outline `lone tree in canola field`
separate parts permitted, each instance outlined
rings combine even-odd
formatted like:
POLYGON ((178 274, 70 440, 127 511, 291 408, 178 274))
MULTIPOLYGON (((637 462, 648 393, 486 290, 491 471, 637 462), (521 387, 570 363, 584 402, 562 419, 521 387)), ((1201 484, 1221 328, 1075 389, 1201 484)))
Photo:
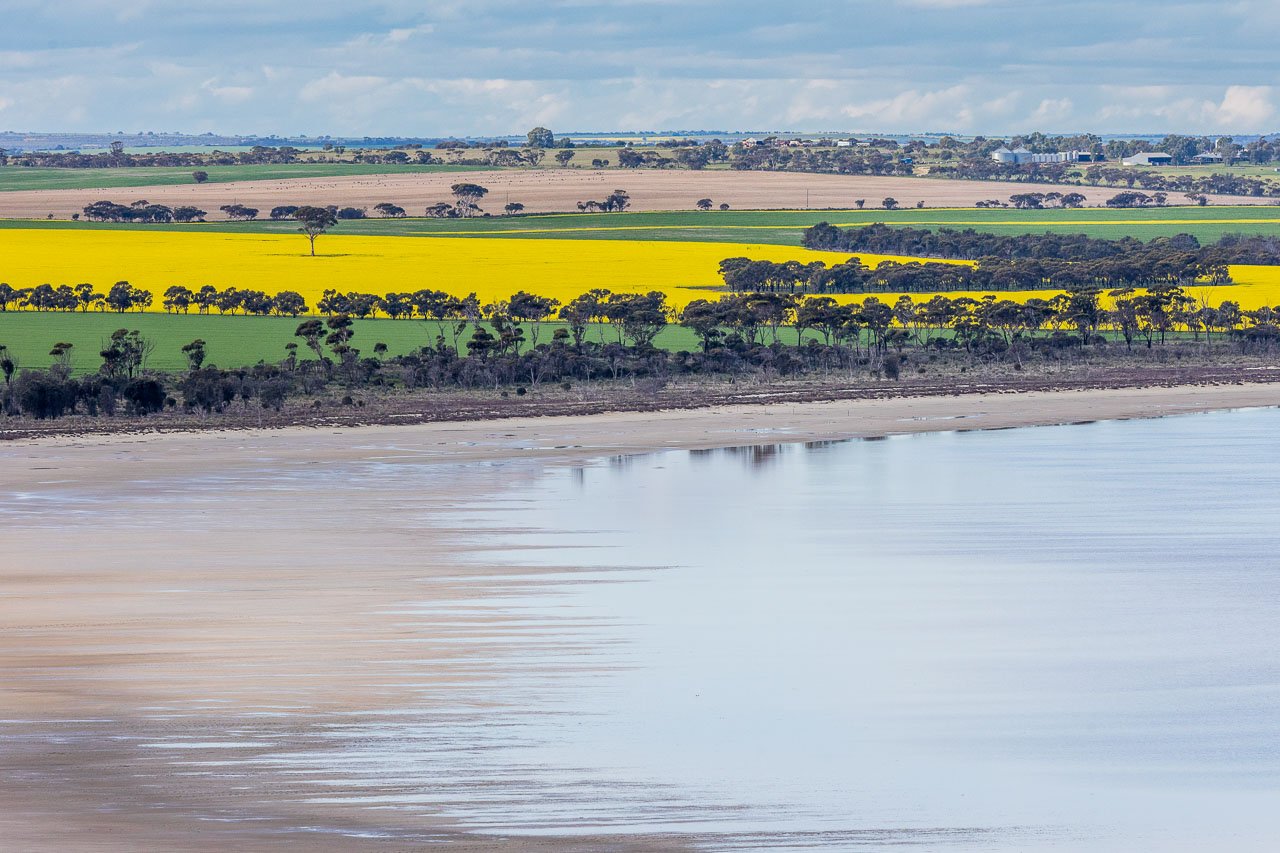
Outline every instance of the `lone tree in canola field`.
POLYGON ((337 224, 337 218, 334 212, 327 207, 303 206, 295 210, 294 217, 303 225, 299 230, 307 235, 310 242, 310 256, 315 257, 315 241, 318 236, 324 233, 330 228, 337 224))

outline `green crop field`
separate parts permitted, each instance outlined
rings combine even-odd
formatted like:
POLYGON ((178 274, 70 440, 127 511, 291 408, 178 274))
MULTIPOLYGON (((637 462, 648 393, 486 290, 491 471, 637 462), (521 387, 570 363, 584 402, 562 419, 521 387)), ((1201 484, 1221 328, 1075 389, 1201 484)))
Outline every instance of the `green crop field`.
POLYGON ((1251 177, 1275 180, 1280 180, 1277 167, 1272 165, 1239 164, 1228 166, 1217 164, 1205 164, 1207 165, 1161 166, 1142 166, 1122 167, 1139 172, 1149 172, 1169 176, 1188 175, 1198 177, 1205 177, 1216 174, 1227 174, 1242 177, 1251 177))
POLYGON ((153 167, 73 169, 11 166, 0 167, 0 191, 138 187, 143 186, 193 184, 192 172, 199 170, 208 172, 210 183, 300 178, 396 174, 402 173, 474 171, 476 167, 449 165, 406 165, 394 166, 358 163, 298 163, 300 164, 188 167, 153 167))
MULTIPOLYGON (((48 353, 56 342, 73 343, 73 369, 77 372, 93 372, 102 364, 98 354, 113 331, 120 329, 137 330, 156 345, 147 367, 162 370, 175 370, 187 367, 180 347, 198 338, 206 341, 207 363, 224 368, 244 367, 261 361, 279 362, 286 356, 286 344, 299 343, 298 358, 314 357, 294 332, 302 319, 277 317, 203 315, 20 312, 0 312, 0 342, 18 362, 19 368, 46 368, 52 361, 48 353)), ((370 319, 355 321, 356 334, 351 344, 370 356, 376 343, 386 343, 390 355, 404 354, 433 343, 441 329, 434 321, 370 319)), ((655 345, 672 350, 695 350, 699 345, 697 337, 684 327, 670 326, 659 335, 655 345)), ((616 340, 616 333, 608 326, 593 326, 588 334, 589 340, 616 340)), ((538 342, 548 342, 559 323, 543 323, 538 342)), ((471 332, 470 327, 459 340, 463 348, 471 332)), ((525 326, 526 340, 531 336, 531 327, 525 326)))
MULTIPOLYGON (((421 218, 345 220, 332 230, 333 234, 404 236, 408 237, 467 236, 498 238, 547 238, 717 242, 742 242, 799 245, 803 229, 822 221, 851 226, 880 222, 922 228, 970 228, 1000 234, 1057 232, 1112 238, 1131 236, 1145 240, 1187 232, 1204 241, 1213 241, 1225 233, 1280 234, 1280 205, 1232 207, 1220 206, 1122 210, 1095 208, 1068 210, 959 209, 764 211, 696 211, 500 216, 462 220, 421 218)), ((253 233, 295 233, 298 227, 292 220, 156 225, 121 224, 34 220, 0 220, 0 228, 57 228, 215 230, 253 233)))

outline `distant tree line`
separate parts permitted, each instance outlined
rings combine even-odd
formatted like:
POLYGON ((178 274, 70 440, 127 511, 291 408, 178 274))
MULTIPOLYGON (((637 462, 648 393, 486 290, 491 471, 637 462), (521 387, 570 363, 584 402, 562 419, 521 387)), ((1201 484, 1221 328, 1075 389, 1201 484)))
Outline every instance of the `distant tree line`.
MULTIPOLYGON (((334 162, 366 163, 378 165, 431 165, 443 162, 425 150, 360 150, 340 159, 330 155, 347 153, 344 147, 329 146, 322 155, 288 146, 255 146, 246 151, 178 152, 126 152, 122 142, 103 152, 35 151, 10 154, 0 153, 0 165, 26 167, 83 169, 108 168, 175 167, 196 169, 213 166, 284 165, 301 163, 334 162)), ((201 182, 193 172, 193 181, 201 182)))
MULTIPOLYGON (((804 230, 801 245, 810 249, 856 253, 972 260, 991 257, 1006 259, 1055 259, 1075 261, 1148 255, 1198 253, 1210 264, 1280 264, 1280 238, 1262 235, 1225 234, 1215 243, 1204 245, 1193 235, 1185 233, 1144 242, 1132 237, 1109 239, 1058 233, 1001 235, 969 229, 960 230, 941 228, 935 231, 875 223, 867 226, 842 229, 823 222, 804 230)), ((1148 263, 1159 263, 1158 258, 1149 258, 1148 263)))
POLYGON ((183 206, 171 207, 159 204, 152 204, 145 200, 138 200, 127 206, 107 201, 99 201, 83 207, 83 217, 91 221, 158 223, 203 221, 208 212, 193 206, 183 206))
POLYGON ((896 154, 887 154, 874 149, 757 147, 737 150, 731 162, 731 168, 744 171, 788 171, 850 175, 909 176, 914 174, 914 167, 896 154))
POLYGON ((1215 307, 1193 298, 1179 286, 1161 285, 1142 292, 1128 287, 1107 291, 1089 287, 1017 303, 990 293, 980 298, 934 295, 921 303, 904 294, 891 304, 871 296, 860 302, 841 303, 831 297, 770 293, 749 293, 691 302, 680 315, 680 323, 696 332, 707 349, 740 339, 748 343, 763 342, 766 330, 776 343, 781 328, 789 327, 795 331, 797 346, 804 346, 804 332, 818 331, 824 343, 848 346, 856 356, 865 340, 873 353, 909 347, 964 350, 968 355, 991 357, 1046 345, 1061 349, 1106 344, 1102 331, 1116 332, 1130 350, 1136 344, 1149 348, 1164 344, 1174 332, 1190 333, 1195 341, 1212 342, 1214 335, 1229 336, 1251 345, 1280 343, 1280 309, 1266 308, 1243 312, 1235 301, 1224 301, 1215 307))
MULTIPOLYGON (((91 221, 145 223, 204 222, 207 211, 191 206, 171 207, 142 200, 136 201, 128 206, 104 200, 85 206, 80 214, 72 218, 84 218, 91 221)), ((236 203, 232 203, 219 208, 229 219, 247 221, 255 220, 260 213, 259 209, 236 203)), ((362 207, 327 205, 327 209, 339 220, 366 219, 369 211, 362 207)), ((389 202, 374 204, 373 211, 383 218, 403 218, 407 213, 403 207, 389 202)), ((273 220, 283 220, 294 219, 302 206, 296 205, 279 205, 271 208, 268 215, 273 220)))
MULTIPOLYGON (((119 281, 103 292, 91 284, 59 285, 42 284, 31 288, 14 288, 6 283, 0 283, 0 312, 27 310, 57 312, 116 312, 145 311, 154 305, 152 292, 132 286, 128 281, 119 281)), ((220 290, 208 284, 197 289, 176 285, 165 290, 161 303, 166 313, 186 314, 194 310, 199 314, 209 314, 215 311, 222 314, 297 316, 310 310, 302 296, 293 291, 283 290, 273 295, 257 290, 230 287, 220 290)))
POLYGON ((1231 283, 1226 266, 1206 264, 1196 253, 1159 253, 1077 261, 1046 258, 1011 260, 1000 258, 982 258, 974 265, 938 262, 910 262, 884 261, 871 268, 856 257, 829 267, 819 261, 806 264, 797 261, 777 262, 736 257, 723 260, 719 268, 726 286, 730 291, 799 294, 998 292, 1084 288, 1143 288, 1161 286, 1221 285, 1231 283))

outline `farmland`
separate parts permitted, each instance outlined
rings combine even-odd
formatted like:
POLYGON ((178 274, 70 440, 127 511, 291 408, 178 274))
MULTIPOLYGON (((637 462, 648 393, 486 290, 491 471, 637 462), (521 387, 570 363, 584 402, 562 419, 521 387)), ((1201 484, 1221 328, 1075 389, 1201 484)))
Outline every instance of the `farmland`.
MULTIPOLYGON (((1101 208, 1031 210, 955 208, 882 210, 852 209, 795 210, 665 211, 592 214, 588 213, 479 217, 469 219, 383 218, 342 221, 334 235, 487 237, 504 238, 760 243, 799 246, 803 229, 822 221, 846 227, 882 223, 923 228, 971 229, 998 234, 1064 233, 1111 239, 1129 236, 1144 240, 1188 233, 1207 243, 1227 233, 1274 234, 1280 231, 1280 206, 1207 206, 1120 210, 1101 208)), ((291 220, 265 220, 164 225, 74 222, 63 220, 0 219, 0 229, 30 229, 121 230, 232 233, 296 233, 297 225, 291 220)))
MULTIPOLYGON (((137 167, 78 169, 0 166, 0 192, 43 190, 76 190, 185 185, 193 184, 193 168, 179 167, 137 167)), ((382 165, 356 163, 299 163, 278 165, 260 164, 198 167, 208 174, 208 183, 223 183, 239 181, 267 181, 344 176, 360 176, 386 173, 389 167, 382 165)), ((425 165, 408 164, 394 167, 398 173, 445 173, 473 171, 473 167, 450 165, 425 165)))
MULTIPOLYGON (((199 232, 0 229, 0 243, 4 280, 14 287, 32 287, 42 283, 92 283, 102 288, 122 279, 158 297, 170 285, 252 288, 272 293, 287 289, 299 292, 312 306, 326 288, 382 293, 434 287, 460 296, 474 291, 483 303, 503 299, 520 289, 566 301, 596 286, 619 292, 665 291, 677 307, 721 285, 717 264, 728 256, 747 256, 761 260, 842 261, 847 256, 776 245, 637 241, 495 240, 454 237, 414 239, 380 236, 327 235, 319 240, 319 257, 306 256, 306 240, 296 234, 204 233, 199 232)), ((884 258, 867 256, 866 263, 877 263, 884 258)))
MULTIPOLYGON (((837 263, 848 256, 797 248, 803 228, 824 220, 847 226, 883 222, 921 227, 971 228, 996 233, 1061 232, 1113 238, 1126 235, 1148 238, 1187 232, 1206 242, 1228 232, 1268 234, 1280 227, 1280 207, 1152 209, 1148 210, 884 210, 676 212, 553 215, 442 220, 413 218, 345 221, 319 240, 319 258, 306 258, 306 243, 291 220, 172 225, 0 221, 0 279, 16 287, 91 281, 100 291, 123 279, 158 296, 171 284, 298 291, 313 308, 325 288, 381 293, 433 288, 461 296, 474 291, 483 302, 501 300, 519 289, 566 301, 596 286, 619 292, 664 291, 674 306, 717 295, 719 261, 730 256, 837 263)), ((87 369, 103 339, 118 327, 136 328, 158 343, 152 366, 173 369, 184 363, 177 348, 198 337, 207 341, 211 361, 225 367, 280 359, 298 321, 291 318, 149 314, 11 312, 0 314, 0 340, 26 365, 44 364, 53 341, 74 343, 81 369, 87 369)), ((1234 267, 1237 284, 1191 294, 1213 304, 1232 298, 1246 308, 1280 304, 1280 267, 1234 267)), ((356 322, 361 343, 384 342, 393 356, 432 342, 438 331, 432 323, 370 319, 356 322)), ((670 327, 654 342, 662 348, 691 349, 697 344, 688 330, 670 327)), ((1016 300, 1050 295, 1037 291, 1000 294, 1016 300)), ((861 301, 863 295, 838 296, 840 302, 861 301)), ((877 294, 890 303, 897 294, 877 294)), ((863 256, 872 265, 882 258, 863 256)))
MULTIPOLYGON (((539 168, 471 171, 466 178, 490 190, 482 206, 491 212, 500 212, 508 202, 524 204, 526 212, 573 212, 579 202, 602 198, 619 186, 629 191, 633 211, 692 210, 699 198, 710 198, 715 205, 728 204, 732 210, 835 209, 854 207, 858 198, 875 208, 890 196, 902 207, 973 207, 978 200, 1007 199, 1014 193, 1062 191, 1061 185, 900 177, 819 174, 794 172, 580 169, 539 168)), ((266 211, 277 205, 302 204, 368 207, 384 202, 395 203, 414 213, 450 198, 450 186, 458 181, 456 174, 391 171, 381 165, 375 174, 346 174, 322 177, 240 181, 137 186, 109 194, 98 188, 0 191, 0 217, 68 219, 87 205, 105 198, 126 204, 140 198, 167 206, 195 205, 219 219, 221 206, 236 203, 266 211)), ((1072 187, 1086 197, 1086 205, 1098 207, 1118 191, 1112 187, 1072 187)), ((1265 205, 1266 199, 1217 195, 1214 204, 1265 205)))
MULTIPOLYGON (((157 346, 147 365, 158 370, 177 370, 187 366, 180 348, 196 339, 206 340, 209 363, 229 369, 263 361, 278 362, 286 355, 285 345, 300 342, 294 333, 300 321, 286 317, 147 314, 11 312, 0 314, 0 345, 5 345, 23 368, 45 367, 50 363, 49 351, 55 341, 74 344, 73 368, 78 372, 95 370, 100 362, 97 355, 112 332, 120 328, 137 329, 157 346)), ((380 319, 355 320, 356 344, 371 351, 376 342, 386 343, 389 355, 400 355, 434 343, 442 328, 435 322, 380 319)), ((699 346, 695 335, 687 329, 672 324, 659 335, 654 345, 671 350, 691 350, 699 346)), ((615 340, 614 331, 594 324, 589 333, 589 340, 615 340)), ((547 341, 560 323, 545 323, 540 340, 547 341)), ((299 347, 298 357, 305 360, 313 357, 304 345, 299 347)), ((784 333, 793 343, 794 333, 784 333)))

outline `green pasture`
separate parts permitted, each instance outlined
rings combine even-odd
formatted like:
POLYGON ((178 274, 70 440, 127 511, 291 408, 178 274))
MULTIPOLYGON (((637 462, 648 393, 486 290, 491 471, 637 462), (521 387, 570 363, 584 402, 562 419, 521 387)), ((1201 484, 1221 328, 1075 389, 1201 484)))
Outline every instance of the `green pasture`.
POLYGON ((11 166, 0 166, 0 191, 144 187, 143 186, 193 184, 192 172, 199 170, 208 172, 210 183, 239 181, 276 180, 294 178, 382 175, 405 173, 473 171, 476 167, 453 165, 384 165, 360 163, 298 163, 277 165, 265 164, 194 167, 142 167, 75 169, 11 166))
MULTIPOLYGON (((78 372, 94 372, 102 362, 98 355, 113 331, 120 329, 137 330, 156 346, 147 366, 161 370, 184 369, 187 365, 180 348, 198 338, 206 341, 207 363, 230 369, 262 362, 280 362, 286 355, 286 344, 297 342, 299 359, 315 357, 294 331, 304 318, 146 313, 69 313, 0 311, 0 343, 17 359, 19 368, 47 368, 53 361, 48 352, 58 342, 73 343, 73 369, 78 372)), ((391 319, 356 320, 352 344, 367 355, 372 355, 375 343, 386 343, 390 355, 409 353, 424 345, 433 345, 441 327, 433 321, 391 319)), ((695 350, 700 345, 696 336, 684 327, 670 326, 659 335, 655 345, 672 350, 695 350)), ((616 341, 616 332, 609 326, 593 326, 587 336, 592 340, 616 341)), ((542 323, 538 342, 549 342, 559 323, 542 323)), ((463 352, 471 331, 470 327, 458 340, 463 352)), ((794 332, 782 331, 784 341, 794 342, 794 332)), ((532 327, 525 325, 526 340, 531 339, 532 327)))
MULTIPOLYGON (((759 243, 799 245, 803 229, 822 221, 849 226, 883 223, 929 229, 968 228, 999 234, 1067 233, 1106 238, 1130 236, 1146 240, 1187 232, 1208 243, 1227 233, 1280 235, 1280 205, 1258 206, 1219 206, 1121 210, 1093 208, 1071 210, 953 209, 863 210, 695 211, 498 216, 462 220, 425 218, 342 220, 331 234, 403 236, 407 237, 466 236, 497 238, 545 238, 759 243)), ((297 233, 297 224, 292 220, 153 225, 34 220, 0 220, 0 228, 74 228, 130 230, 147 229, 227 231, 255 233, 297 233)))
MULTIPOLYGON (((1198 177, 1205 177, 1216 174, 1227 174, 1237 176, 1280 180, 1277 165, 1259 165, 1244 163, 1239 163, 1229 166, 1219 163, 1199 165, 1139 166, 1121 167, 1135 171, 1150 172, 1170 176, 1188 175, 1198 177)), ((1113 164, 1100 164, 1108 167, 1113 164)))

